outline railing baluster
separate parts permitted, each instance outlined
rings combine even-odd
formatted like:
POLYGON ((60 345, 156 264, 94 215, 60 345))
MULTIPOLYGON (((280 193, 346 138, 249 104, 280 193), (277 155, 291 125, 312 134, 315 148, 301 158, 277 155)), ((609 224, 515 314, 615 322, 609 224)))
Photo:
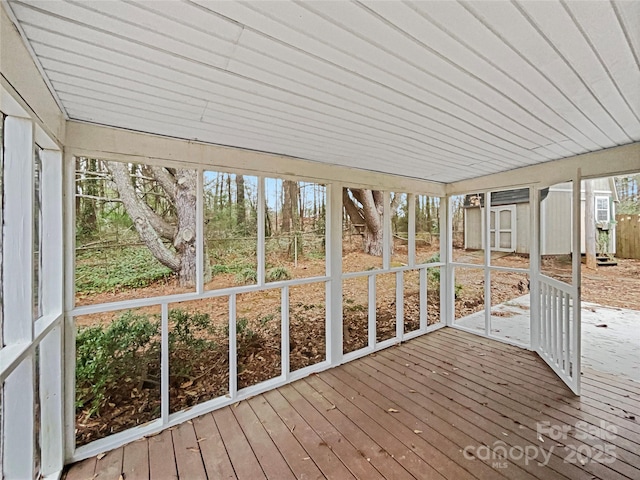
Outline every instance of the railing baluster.
POLYGON ((545 352, 550 351, 547 347, 547 308, 548 308, 547 301, 547 284, 540 282, 540 292, 541 302, 540 317, 541 315, 540 322, 542 328, 540 340, 540 344, 545 352))
POLYGON ((557 330, 556 342, 557 358, 558 367, 562 368, 562 365, 564 356, 562 347, 563 343, 563 314, 564 311, 563 306, 564 293, 560 290, 556 290, 557 314, 557 323, 558 321, 557 330))
POLYGON ((546 334, 545 346, 547 354, 551 356, 550 347, 550 343, 552 336, 552 332, 551 328, 552 326, 551 322, 552 316, 551 312, 552 307, 551 300, 552 302, 551 291, 551 287, 547 285, 546 288, 546 334))
POLYGON ((549 344, 550 355, 554 362, 557 362, 557 356, 555 340, 557 333, 557 316, 556 291, 555 287, 551 287, 550 292, 550 302, 551 306, 550 311, 550 316, 551 326, 549 344))
POLYGON ((564 313, 565 335, 564 340, 565 344, 564 349, 564 369, 565 373, 569 374, 570 354, 570 340, 571 336, 570 321, 570 296, 567 292, 564 295, 564 313))

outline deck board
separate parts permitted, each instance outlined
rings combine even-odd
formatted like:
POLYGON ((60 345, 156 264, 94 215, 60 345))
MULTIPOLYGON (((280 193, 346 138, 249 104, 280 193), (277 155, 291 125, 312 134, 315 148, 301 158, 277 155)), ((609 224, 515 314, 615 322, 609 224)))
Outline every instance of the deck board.
POLYGON ((349 398, 350 391, 338 392, 327 381, 328 375, 314 377, 306 380, 310 385, 340 411, 351 419, 369 436, 382 447, 383 451, 378 453, 389 455, 393 458, 409 472, 415 476, 419 476, 421 472, 425 474, 432 474, 434 478, 443 478, 439 474, 409 447, 378 423, 356 404, 350 400, 360 401, 359 394, 354 394, 353 399, 349 398))
POLYGON ((144 439, 127 444, 124 448, 122 473, 125 480, 144 480, 149 478, 149 443, 144 439))
POLYGON ((172 434, 176 465, 179 478, 194 480, 206 479, 207 478, 198 442, 195 433, 192 420, 179 425, 172 430, 172 434))
POLYGON ((248 400, 249 404, 256 415, 260 420, 272 440, 297 478, 307 478, 312 479, 323 478, 322 474, 315 462, 309 455, 290 430, 280 418, 263 396, 259 396, 248 400))
POLYGON ((306 419, 311 428, 322 438, 322 445, 331 450, 342 462, 356 478, 378 479, 382 480, 383 478, 376 468, 372 466, 369 459, 363 455, 347 441, 343 441, 345 437, 329 422, 294 388, 290 385, 280 389, 280 392, 290 404, 302 417, 306 419))
POLYGON ((348 469, 315 431, 309 424, 286 400, 279 391, 268 391, 264 396, 293 434, 315 462, 326 478, 334 478, 355 479, 348 469))
POLYGON ((226 407, 212 413, 226 447, 226 449, 238 479, 243 480, 262 479, 266 477, 260 464, 258 458, 260 454, 253 451, 251 446, 247 439, 243 430, 238 423, 232 411, 232 407, 226 407))
POLYGON ((358 454, 368 459, 384 478, 393 478, 399 480, 415 478, 409 472, 388 453, 382 445, 375 441, 362 430, 356 422, 344 413, 311 387, 307 382, 296 382, 293 386, 306 400, 310 402, 323 417, 337 428, 341 435, 356 448, 358 454))
POLYGON ((590 479, 625 480, 640 478, 640 384, 619 376, 588 369, 583 372, 583 396, 575 397, 535 353, 454 329, 443 329, 377 353, 205 415, 153 436, 71 466, 66 473, 67 480, 124 478, 130 479, 261 479, 382 478, 403 480, 413 478, 480 480, 590 479), (548 456, 544 464, 511 455, 485 459, 478 448, 500 444, 512 452, 531 448, 548 456), (539 422, 569 429, 566 438, 558 439, 548 432, 537 432, 539 422), (615 436, 599 437, 601 425, 615 429, 615 436), (464 451, 476 453, 475 460, 465 458, 464 451), (579 457, 575 450, 589 455, 579 457))
POLYGON ((107 452, 105 456, 97 461, 95 472, 93 478, 103 480, 119 480, 122 473, 124 447, 120 447, 120 448, 107 452))
POLYGON ((196 418, 193 421, 198 443, 202 456, 205 468, 208 478, 227 479, 232 479, 237 478, 227 452, 226 447, 213 417, 210 413, 196 418))
POLYGON ((64 480, 84 480, 93 479, 95 470, 96 469, 97 459, 96 457, 92 457, 77 463, 66 473, 64 480))
MULTIPOLYGON (((637 421, 628 419, 617 404, 590 397, 588 394, 579 398, 569 393, 545 363, 539 360, 538 372, 522 368, 516 369, 497 362, 489 355, 480 357, 461 351, 454 353, 448 352, 449 344, 436 353, 429 352, 417 344, 408 347, 418 355, 420 360, 436 362, 442 360, 442 368, 450 368, 452 360, 464 362, 458 364, 458 374, 473 381, 479 375, 484 374, 485 376, 498 369, 500 378, 496 381, 494 390, 512 398, 519 398, 518 404, 527 405, 528 398, 538 400, 536 409, 549 409, 549 413, 561 416, 565 414, 575 417, 574 423, 578 420, 584 420, 597 427, 603 420, 617 426, 619 437, 630 439, 635 444, 640 443, 640 434, 637 421), (555 386, 549 387, 550 382, 555 382, 555 386), (551 402, 551 407, 546 406, 551 402)), ((530 356, 536 356, 529 351, 530 356)))
POLYGON ((295 476, 280 452, 271 439, 248 402, 244 401, 238 404, 232 411, 240 427, 244 433, 264 473, 267 478, 280 478, 284 480, 290 479, 295 480, 295 476))
POLYGON ((172 430, 165 430, 159 434, 148 438, 150 478, 173 480, 178 478, 177 468, 176 464, 172 434, 172 430))

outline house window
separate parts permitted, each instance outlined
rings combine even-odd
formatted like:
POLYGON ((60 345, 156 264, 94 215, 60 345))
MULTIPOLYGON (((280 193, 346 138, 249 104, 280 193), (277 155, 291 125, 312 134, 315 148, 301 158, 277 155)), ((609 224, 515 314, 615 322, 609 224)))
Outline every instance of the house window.
POLYGON ((610 218, 609 203, 609 198, 605 196, 597 196, 596 199, 596 222, 609 222, 610 218))

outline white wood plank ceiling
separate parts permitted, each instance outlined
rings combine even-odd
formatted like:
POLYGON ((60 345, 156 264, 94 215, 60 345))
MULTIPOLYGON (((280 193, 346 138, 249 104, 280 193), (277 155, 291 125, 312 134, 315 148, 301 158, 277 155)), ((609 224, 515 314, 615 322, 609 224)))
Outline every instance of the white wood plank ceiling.
POLYGON ((306 159, 443 182, 458 181, 605 148, 640 141, 640 1, 465 2, 259 1, 22 1, 10 0, 9 5, 68 118, 153 133, 288 155, 306 159))

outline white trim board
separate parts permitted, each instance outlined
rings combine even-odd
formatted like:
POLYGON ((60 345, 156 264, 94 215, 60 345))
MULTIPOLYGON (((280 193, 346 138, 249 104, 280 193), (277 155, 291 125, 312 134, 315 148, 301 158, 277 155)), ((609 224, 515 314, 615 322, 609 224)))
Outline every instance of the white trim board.
POLYGON ((578 168, 582 169, 583 179, 605 177, 630 173, 636 173, 640 168, 640 142, 635 142, 630 144, 624 145, 544 163, 468 180, 446 184, 446 191, 448 195, 455 195, 470 192, 480 192, 504 189, 505 187, 514 188, 529 186, 535 184, 540 188, 572 180, 578 168))
POLYGON ((443 197, 446 189, 444 184, 406 177, 306 160, 268 153, 166 137, 93 124, 72 121, 68 121, 65 150, 67 154, 100 158, 137 163, 150 163, 161 162, 166 166, 167 162, 227 169, 231 169, 235 172, 272 175, 282 178, 291 178, 344 183, 346 178, 350 181, 347 186, 424 194, 443 197))

